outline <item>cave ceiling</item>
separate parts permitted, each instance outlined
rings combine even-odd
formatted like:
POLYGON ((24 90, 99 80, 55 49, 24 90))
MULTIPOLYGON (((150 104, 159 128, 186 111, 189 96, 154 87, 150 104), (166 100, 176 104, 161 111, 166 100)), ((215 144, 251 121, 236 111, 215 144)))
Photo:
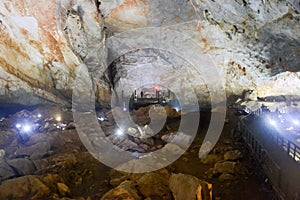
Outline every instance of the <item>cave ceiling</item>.
POLYGON ((255 97, 282 96, 298 96, 300 92, 300 1, 296 0, 275 1, 237 0, 224 0, 220 1, 206 0, 168 0, 162 1, 140 0, 104 0, 100 1, 82 0, 28 1, 28 0, 0 1, 0 102, 9 102, 30 105, 46 102, 53 102, 64 105, 70 105, 73 89, 84 90, 78 80, 90 79, 99 105, 109 105, 111 93, 119 93, 123 90, 130 91, 151 84, 163 85, 184 96, 184 100, 188 105, 195 96, 204 103, 210 100, 208 94, 213 93, 216 101, 222 101, 233 95, 241 95, 246 91, 254 91, 255 97))

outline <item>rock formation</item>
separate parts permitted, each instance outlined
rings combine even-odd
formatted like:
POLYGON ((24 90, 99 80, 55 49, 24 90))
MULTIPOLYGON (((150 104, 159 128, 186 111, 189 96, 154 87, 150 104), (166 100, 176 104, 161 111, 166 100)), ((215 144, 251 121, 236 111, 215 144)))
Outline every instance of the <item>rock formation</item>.
MULTIPOLYGON (((101 105, 109 105, 111 93, 120 92, 120 85, 140 86, 148 82, 162 83, 169 87, 177 88, 179 93, 184 92, 185 100, 189 103, 191 94, 195 93, 200 101, 206 102, 208 93, 218 92, 219 88, 209 88, 210 83, 205 79, 213 68, 220 75, 219 84, 225 88, 227 96, 240 95, 246 90, 252 90, 260 97, 299 94, 300 34, 299 12, 300 12, 299 0, 273 1, 237 0, 222 2, 193 0, 189 1, 177 0, 158 1, 142 0, 116 0, 112 1, 72 0, 59 0, 43 2, 21 1, 0 1, 0 67, 0 101, 31 105, 49 101, 65 105, 70 105, 72 94, 72 88, 81 88, 76 79, 87 79, 77 71, 80 66, 88 70, 88 77, 92 80, 97 102, 101 105), (168 43, 176 46, 177 42, 182 48, 191 42, 196 45, 188 47, 196 58, 197 52, 210 57, 215 69, 200 60, 197 66, 191 66, 191 58, 185 58, 185 51, 167 52, 168 48, 162 49, 147 46, 135 47, 140 40, 146 40, 145 35, 136 35, 128 32, 136 30, 137 34, 147 32, 149 27, 161 27, 168 43), (122 49, 117 49, 116 40, 126 36, 130 38, 124 38, 132 47, 130 52, 123 52, 117 59, 114 54, 122 49), (179 36, 188 38, 185 42, 179 36)), ((160 36, 155 35, 149 39, 152 44, 157 45, 163 41, 160 36), (158 40, 156 44, 153 38, 158 40)))

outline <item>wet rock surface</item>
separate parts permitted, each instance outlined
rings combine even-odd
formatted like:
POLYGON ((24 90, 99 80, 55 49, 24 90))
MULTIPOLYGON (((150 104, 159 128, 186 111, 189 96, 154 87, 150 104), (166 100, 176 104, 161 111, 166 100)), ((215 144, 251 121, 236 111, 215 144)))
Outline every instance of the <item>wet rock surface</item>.
MULTIPOLYGON (((197 155, 201 141, 201 135, 197 136, 194 142, 183 133, 175 135, 178 125, 177 118, 168 121, 162 132, 146 138, 134 138, 134 134, 149 130, 149 128, 130 127, 126 132, 128 136, 122 146, 130 151, 138 147, 141 151, 162 149, 162 153, 168 161, 170 152, 183 155, 171 165, 160 170, 147 173, 127 173, 117 171, 103 165, 90 154, 83 145, 76 131, 76 124, 73 120, 71 110, 61 108, 54 106, 40 107, 32 111, 24 110, 9 116, 0 122, 1 130, 0 138, 6 139, 1 146, 0 171, 0 199, 47 199, 51 200, 72 199, 83 200, 106 199, 183 199, 209 199, 217 197, 224 199, 234 199, 231 194, 226 192, 235 186, 243 192, 242 186, 248 184, 247 179, 259 183, 253 174, 249 174, 249 164, 244 159, 243 152, 226 137, 214 149, 207 157, 200 160, 197 155), (180 141, 193 144, 186 152, 174 141, 180 141), (168 137, 177 135, 180 138, 170 140, 168 137), (67 128, 69 124, 73 124, 71 129, 67 128), (31 124, 30 129, 24 125, 31 124)), ((97 115, 106 117, 104 121, 99 120, 99 125, 107 131, 108 138, 112 135, 116 122, 110 118, 110 112, 103 110, 96 113, 97 115)), ((269 198, 270 194, 266 191, 259 191, 258 187, 251 185, 258 190, 256 196, 269 198)), ((133 162, 138 161, 141 154, 137 154, 133 162)), ((138 167, 146 169, 147 166, 139 165, 138 167)), ((138 153, 137 149, 131 153, 138 153)))

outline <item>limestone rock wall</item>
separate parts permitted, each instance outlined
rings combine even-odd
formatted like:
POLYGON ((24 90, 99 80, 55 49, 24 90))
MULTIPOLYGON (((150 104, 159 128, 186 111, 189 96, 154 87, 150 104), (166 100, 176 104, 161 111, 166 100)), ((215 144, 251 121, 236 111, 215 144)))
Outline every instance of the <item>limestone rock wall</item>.
MULTIPOLYGON (((67 42, 58 30, 55 16, 56 2, 52 1, 47 4, 43 2, 7 1, 0 1, 1 22, 0 55, 1 75, 1 85, 5 86, 1 88, 2 94, 11 98, 11 100, 21 104, 24 100, 23 93, 30 93, 30 96, 37 96, 52 100, 56 102, 62 102, 61 98, 54 97, 58 92, 55 87, 67 89, 69 73, 78 65, 79 61, 70 51, 67 42), (59 76, 65 76, 64 80, 59 76)), ((29 105, 31 100, 25 100, 29 105)))
MULTIPOLYGON (((258 97, 285 95, 299 95, 300 48, 299 40, 300 36, 299 32, 300 28, 299 1, 252 1, 248 0, 244 1, 233 0, 227 1, 214 1, 210 0, 204 1, 197 0, 191 1, 176 1, 168 0, 158 7, 154 1, 133 1, 127 0, 120 6, 112 10, 105 18, 106 26, 115 33, 153 26, 172 27, 173 29, 189 36, 201 47, 202 51, 210 54, 222 77, 226 90, 228 96, 235 94, 241 94, 246 90, 255 90, 258 97), (126 12, 134 13, 138 13, 136 19, 126 12), (186 18, 180 18, 181 14, 186 18), (195 24, 193 20, 198 20, 195 24)), ((183 76, 179 69, 178 73, 168 73, 170 79, 183 76)), ((174 59, 170 59, 174 62, 170 65, 177 66, 181 64, 174 59)), ((164 69, 162 69, 160 79, 164 79, 164 69)), ((201 83, 191 83, 191 86, 196 86, 201 83)), ((135 66, 130 67, 131 75, 135 66)), ((123 72, 123 79, 127 79, 123 72)), ((176 84, 175 80, 169 84, 176 84)), ((202 89, 200 93, 205 92, 202 89)))
MULTIPOLYGON (((103 39, 101 15, 100 17, 95 1, 76 1, 0 1, 0 32, 1 36, 0 41, 0 64, 1 68, 0 77, 0 92, 2 101, 8 101, 29 105, 45 102, 49 100, 53 102, 62 104, 69 105, 72 93, 72 88, 77 86, 74 81, 76 68, 83 63, 89 66, 89 72, 91 72, 91 77, 95 82, 95 89, 107 91, 107 84, 103 84, 99 85, 103 72, 101 67, 105 61, 105 52, 101 43, 103 39), (29 98, 23 99, 25 93, 29 98)), ((100 101, 105 99, 100 97, 100 101)))
POLYGON ((194 0, 193 3, 203 18, 215 26, 220 27, 222 33, 227 35, 229 42, 225 48, 227 52, 224 64, 227 66, 227 74, 226 83, 228 93, 239 93, 244 89, 252 89, 257 91, 257 95, 261 97, 267 96, 288 95, 299 95, 299 85, 296 84, 299 80, 300 63, 300 35, 299 31, 300 25, 299 4, 299 0, 275 1, 254 1, 250 0, 242 1, 237 0, 227 1, 204 1, 194 0))
MULTIPOLYGON (((154 54, 143 51, 123 57, 123 62, 136 57, 135 62, 124 65, 120 61, 112 81, 107 59, 111 52, 118 51, 106 43, 109 39, 125 32, 148 27, 161 27, 178 32, 189 37, 204 53, 210 55, 221 77, 220 81, 225 87, 228 96, 235 94, 240 95, 245 90, 255 90, 259 97, 282 95, 299 95, 300 55, 300 11, 299 0, 272 1, 238 0, 207 1, 193 0, 189 1, 177 0, 154 1, 150 0, 59 0, 43 2, 41 1, 0 1, 0 102, 7 101, 29 105, 50 101, 66 105, 70 104, 73 87, 80 87, 75 80, 77 67, 82 65, 87 68, 95 90, 97 101, 103 105, 110 101, 110 86, 119 84, 119 80, 129 84, 137 84, 131 76, 143 78, 138 72, 147 73, 147 69, 159 80, 168 80, 169 85, 178 84, 177 77, 190 78, 200 74, 175 70, 179 66, 183 69, 190 69, 188 63, 183 65, 181 60, 172 52, 168 55, 168 59, 154 59, 155 66, 151 60, 154 54), (128 70, 132 72, 127 78, 128 70)), ((190 81, 190 85, 200 93, 207 93, 205 83, 190 81)), ((201 72, 200 77, 211 71, 208 65, 203 72, 203 66, 199 66, 201 72)), ((156 51, 156 56, 164 56, 162 52, 156 51)), ((190 48, 197 54, 198 50, 190 48)))

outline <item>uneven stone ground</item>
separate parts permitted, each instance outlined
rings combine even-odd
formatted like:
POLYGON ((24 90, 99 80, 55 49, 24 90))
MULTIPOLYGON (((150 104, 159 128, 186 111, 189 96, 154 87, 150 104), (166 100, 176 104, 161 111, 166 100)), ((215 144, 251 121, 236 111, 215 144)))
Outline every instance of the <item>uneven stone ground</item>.
MULTIPOLYGON (((197 157, 200 144, 203 139, 203 134, 205 131, 205 126, 202 128, 190 148, 187 155, 185 155, 172 164, 176 172, 186 173, 207 181, 213 184, 213 196, 217 199, 228 200, 249 199, 257 200, 276 199, 274 192, 268 182, 264 182, 267 180, 265 176, 258 165, 257 165, 244 144, 240 141, 233 141, 231 137, 231 130, 234 128, 236 119, 233 114, 233 111, 229 110, 227 114, 230 122, 225 124, 221 137, 213 150, 208 156, 200 161, 198 157, 197 157), (226 166, 214 165, 217 163, 225 163, 231 163, 226 166)), ((201 124, 208 124, 207 119, 210 115, 203 113, 201 120, 201 124)))
MULTIPOLYGON (((234 119, 230 119, 225 126, 221 137, 217 145, 209 156, 202 160, 198 159, 198 151, 209 122, 209 113, 202 113, 199 131, 193 143, 186 153, 178 160, 164 169, 155 172, 143 174, 131 174, 118 172, 102 164, 88 153, 78 136, 73 123, 71 111, 53 107, 39 107, 31 112, 23 110, 2 120, 0 124, 0 176, 1 180, 0 191, 0 199, 49 199, 53 200, 60 199, 120 199, 129 197, 133 199, 172 199, 176 197, 180 200, 181 188, 187 188, 188 192, 183 194, 195 196, 198 184, 202 186, 202 199, 208 199, 209 183, 212 183, 213 199, 231 200, 238 199, 275 199, 273 192, 260 171, 251 158, 244 146, 240 143, 234 143, 230 137, 230 132, 234 125, 234 119), (28 134, 28 138, 20 136, 15 125, 25 119, 35 122, 34 134, 28 134), (57 115, 61 116, 61 120, 57 120, 57 115), (185 186, 190 184, 194 186, 185 186)), ((176 130, 178 126, 178 119, 172 119, 167 122, 169 129, 176 130)))

